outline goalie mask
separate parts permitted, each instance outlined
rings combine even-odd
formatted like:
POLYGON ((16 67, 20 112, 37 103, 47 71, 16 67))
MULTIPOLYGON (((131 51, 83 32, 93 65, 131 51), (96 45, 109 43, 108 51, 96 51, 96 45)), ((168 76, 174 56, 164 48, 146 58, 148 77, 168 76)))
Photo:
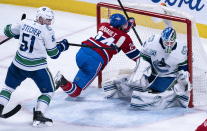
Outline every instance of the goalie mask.
POLYGON ((168 27, 164 29, 161 35, 161 37, 166 54, 167 53, 171 53, 171 52, 176 44, 176 32, 173 28, 169 27, 168 27))
POLYGON ((45 25, 43 24, 47 25, 51 25, 53 23, 54 17, 54 13, 50 8, 46 7, 42 7, 38 8, 36 15, 36 19, 40 24, 45 25))

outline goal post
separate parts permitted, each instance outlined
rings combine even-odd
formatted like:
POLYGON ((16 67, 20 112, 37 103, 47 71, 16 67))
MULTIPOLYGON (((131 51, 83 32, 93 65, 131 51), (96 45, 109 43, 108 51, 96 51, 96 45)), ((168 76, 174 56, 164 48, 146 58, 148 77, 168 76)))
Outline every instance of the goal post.
MULTIPOLYGON (((195 105, 202 105, 207 104, 207 90, 207 82, 198 83, 200 77, 207 81, 207 73, 206 75, 207 70, 203 66, 207 66, 207 59, 206 62, 204 56, 206 56, 205 52, 202 47, 195 25, 195 23, 190 16, 190 18, 186 17, 191 15, 183 14, 175 10, 171 10, 166 7, 147 5, 142 6, 134 4, 128 4, 124 3, 124 8, 130 17, 134 17, 136 21, 136 29, 143 43, 148 37, 149 37, 153 34, 161 33, 161 32, 165 27, 166 25, 164 21, 170 21, 177 32, 179 40, 185 43, 188 49, 187 55, 188 59, 188 70, 190 74, 190 82, 193 87, 189 107, 193 107, 195 103, 195 105), (199 99, 205 99, 206 99, 203 103, 199 101, 199 99), (199 75, 201 71, 204 76, 199 75), (202 84, 202 87, 199 85, 196 84, 202 84), (168 14, 165 12, 171 12, 168 14), (206 64, 204 65, 198 65, 200 64, 206 64), (194 98, 198 99, 196 101, 194 98), (159 12, 155 11, 159 10, 159 12)), ((120 70, 128 69, 132 69, 135 65, 128 59, 124 55, 120 53, 120 54, 114 56, 111 61, 102 72, 98 75, 98 85, 101 89, 101 85, 105 79, 109 79, 114 76, 119 75, 120 70)), ((120 13, 124 15, 122 9, 119 5, 100 2, 97 5, 97 27, 101 22, 108 21, 111 14, 116 13, 120 13)), ((128 33, 132 38, 133 41, 137 47, 137 49, 141 47, 137 39, 132 31, 128 33)))

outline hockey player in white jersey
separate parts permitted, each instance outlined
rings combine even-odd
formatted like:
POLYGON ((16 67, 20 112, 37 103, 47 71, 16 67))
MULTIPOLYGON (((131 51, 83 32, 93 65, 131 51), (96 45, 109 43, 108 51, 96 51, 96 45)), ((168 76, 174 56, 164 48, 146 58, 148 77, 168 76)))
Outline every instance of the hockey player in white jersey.
POLYGON ((134 72, 128 75, 123 76, 114 80, 108 81, 103 84, 104 91, 107 98, 131 97, 131 101, 130 106, 137 109, 149 110, 160 109, 164 109, 170 107, 178 106, 183 107, 187 107, 189 102, 190 88, 189 76, 187 64, 187 43, 180 43, 176 41, 176 31, 170 27, 166 27, 160 35, 154 35, 147 40, 142 47, 141 52, 140 58, 137 63, 136 68, 134 72))
POLYGON ((54 12, 50 8, 46 7, 40 7, 37 11, 35 20, 31 20, 27 19, 23 20, 19 23, 6 25, 4 32, 7 37, 13 37, 17 38, 20 45, 12 62, 8 70, 5 82, 5 86, 2 89, 0 93, 0 114, 2 114, 2 111, 9 101, 12 93, 21 83, 23 81, 27 78, 31 78, 35 82, 39 89, 42 94, 38 97, 36 107, 34 108, 33 121, 33 126, 38 126, 44 124, 52 125, 53 122, 52 119, 47 118, 43 115, 48 107, 52 98, 54 90, 54 84, 52 76, 47 66, 47 55, 54 59, 58 58, 61 53, 69 48, 69 45, 66 39, 62 40, 59 44, 56 44, 55 35, 53 30, 50 26, 54 19, 54 12))

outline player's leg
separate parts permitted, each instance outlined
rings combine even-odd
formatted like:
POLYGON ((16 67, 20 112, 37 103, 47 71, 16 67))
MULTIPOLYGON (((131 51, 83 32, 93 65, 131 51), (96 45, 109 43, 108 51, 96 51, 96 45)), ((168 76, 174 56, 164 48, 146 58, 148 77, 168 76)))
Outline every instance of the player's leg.
POLYGON ((7 76, 6 75, 5 85, 2 89, 0 93, 0 113, 2 113, 3 109, 8 103, 13 92, 16 88, 18 86, 22 83, 21 82, 27 78, 25 71, 20 69, 17 67, 12 63, 8 69, 7 76))
POLYGON ((178 72, 177 81, 175 85, 174 84, 173 89, 177 96, 178 106, 187 107, 188 107, 189 102, 190 98, 190 92, 192 88, 190 83, 189 80, 189 73, 186 71, 181 70, 181 71, 178 72))
POLYGON ((46 69, 43 69, 31 72, 30 75, 30 76, 34 81, 38 87, 41 93, 42 94, 38 97, 36 107, 34 108, 33 121, 33 126, 38 126, 42 124, 47 124, 45 125, 51 126, 53 122, 52 119, 48 118, 44 116, 46 110, 49 106, 50 103, 53 96, 53 93, 55 89, 55 87, 54 83, 53 78, 48 68, 44 68, 46 69))
POLYGON ((77 54, 76 57, 76 62, 79 68, 79 70, 76 75, 73 81, 74 82, 71 82, 65 79, 62 75, 58 75, 58 73, 55 77, 55 82, 57 86, 60 85, 60 86, 68 95, 72 97, 76 97, 80 95, 81 91, 90 85, 102 68, 103 62, 102 58, 94 51, 90 49, 81 48, 77 54))

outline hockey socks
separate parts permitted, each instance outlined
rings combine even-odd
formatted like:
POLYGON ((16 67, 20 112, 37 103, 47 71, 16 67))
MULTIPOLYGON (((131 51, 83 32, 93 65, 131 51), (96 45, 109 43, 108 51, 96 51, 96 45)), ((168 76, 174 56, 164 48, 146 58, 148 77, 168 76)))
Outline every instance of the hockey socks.
POLYGON ((61 87, 68 95, 72 97, 76 97, 79 96, 82 90, 81 88, 74 83, 72 83, 68 81, 65 85, 61 86, 61 87))

